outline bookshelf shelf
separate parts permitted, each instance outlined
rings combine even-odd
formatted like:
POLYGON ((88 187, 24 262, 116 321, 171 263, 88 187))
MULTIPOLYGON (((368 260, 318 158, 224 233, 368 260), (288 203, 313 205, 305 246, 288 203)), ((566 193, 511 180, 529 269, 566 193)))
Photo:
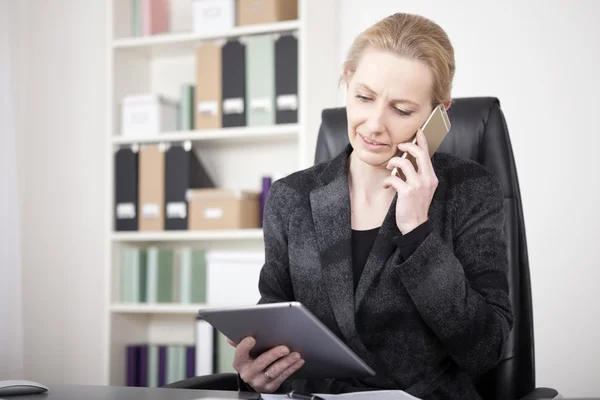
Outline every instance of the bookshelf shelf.
POLYGON ((121 144, 171 142, 191 141, 195 143, 200 142, 204 143, 211 142, 255 142, 259 140, 268 141, 290 140, 297 139, 301 127, 297 124, 283 124, 274 126, 256 127, 225 128, 213 130, 166 132, 159 135, 136 137, 131 137, 115 136, 112 138, 113 144, 119 145, 121 144))
POLYGON ((243 229, 239 230, 225 230, 203 231, 185 231, 135 232, 113 232, 112 237, 114 242, 190 242, 213 241, 259 240, 263 240, 263 234, 262 229, 243 229))
POLYGON ((235 27, 228 31, 209 35, 203 35, 192 33, 171 33, 146 37, 124 38, 113 40, 113 48, 117 51, 131 51, 140 53, 146 56, 173 56, 191 53, 198 42, 217 39, 225 39, 251 35, 274 33, 284 32, 296 30, 301 26, 298 20, 285 21, 266 24, 243 26, 235 27))
POLYGON ((213 307, 212 305, 202 304, 117 304, 111 304, 111 312, 123 314, 185 314, 196 315, 199 309, 213 307))

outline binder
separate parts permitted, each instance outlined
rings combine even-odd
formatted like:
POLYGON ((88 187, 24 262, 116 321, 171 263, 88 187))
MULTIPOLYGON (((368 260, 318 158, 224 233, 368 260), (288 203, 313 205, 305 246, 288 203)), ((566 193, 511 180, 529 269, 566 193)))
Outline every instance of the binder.
POLYGON ((201 376, 215 373, 216 355, 215 337, 218 332, 206 321, 198 317, 196 318, 195 341, 195 349, 196 353, 195 358, 195 372, 196 376, 201 376))
POLYGON ((180 304, 200 304, 206 302, 206 281, 207 271, 204 251, 199 249, 193 249, 189 247, 185 247, 180 249, 180 255, 179 259, 180 263, 180 304))
POLYGON ((214 184, 204 167, 192 149, 191 142, 186 142, 181 144, 173 144, 166 149, 165 184, 165 199, 166 203, 165 214, 165 230, 188 230, 188 202, 186 198, 186 193, 189 188, 213 188, 214 184))
POLYGON ((139 176, 138 161, 138 153, 136 147, 119 147, 115 154, 115 231, 134 231, 138 230, 138 180, 139 176))
POLYGON ((178 110, 178 129, 184 131, 194 130, 194 95, 195 89, 193 85, 186 84, 181 86, 180 91, 180 106, 178 110))
POLYGON ((235 353, 235 349, 227 342, 226 338, 220 331, 217 335, 217 356, 218 362, 217 369, 216 373, 236 373, 236 371, 233 367, 233 361, 235 353))
POLYGON ((174 287, 173 250, 164 248, 153 247, 147 248, 146 300, 146 302, 151 304, 162 303, 172 303, 174 296, 174 287))
POLYGON ((222 111, 222 127, 238 127, 246 125, 246 112, 245 101, 246 97, 245 78, 245 47, 243 43, 238 40, 230 40, 222 47, 222 94, 223 98, 222 111))
POLYGON ((139 231, 160 231, 164 230, 164 218, 165 190, 165 155, 163 146, 155 145, 142 145, 140 149, 139 160, 139 206, 140 214, 139 231))
POLYGON ((258 35, 246 38, 246 96, 248 104, 247 123, 248 126, 259 126, 274 125, 275 119, 274 98, 275 92, 274 35, 258 35))
POLYGON ((298 40, 294 34, 281 35, 275 42, 275 84, 276 106, 276 124, 294 123, 298 123, 298 40))
POLYGON ((158 372, 159 365, 158 367, 159 359, 159 350, 157 344, 150 344, 148 347, 148 362, 147 367, 148 387, 154 388, 158 387, 159 371, 158 372))
POLYGON ((203 42, 198 45, 196 52, 196 86, 195 91, 196 111, 195 126, 197 130, 206 129, 216 129, 221 128, 222 119, 221 112, 222 90, 222 69, 221 42, 214 41, 212 42, 203 42))

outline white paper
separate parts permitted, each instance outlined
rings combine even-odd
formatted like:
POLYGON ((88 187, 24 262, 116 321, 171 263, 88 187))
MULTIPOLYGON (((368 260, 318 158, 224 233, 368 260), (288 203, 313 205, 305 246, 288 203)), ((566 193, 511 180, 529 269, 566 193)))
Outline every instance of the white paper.
POLYGON ((136 214, 135 209, 135 205, 132 203, 118 203, 117 206, 116 215, 117 213, 117 219, 131 219, 135 218, 136 214))
POLYGON ((187 208, 185 203, 183 202, 172 202, 167 204, 167 211, 166 209, 168 219, 185 219, 187 215, 187 208))
MULTIPOLYGON (((403 391, 385 390, 381 391, 368 391, 349 393, 335 395, 314 393, 313 395, 316 395, 326 400, 332 399, 337 399, 344 400, 342 399, 355 400, 421 400, 403 391)), ((285 395, 261 394, 261 399, 267 400, 286 399, 290 399, 285 395)))
POLYGON ((268 98, 256 98, 251 100, 250 105, 251 109, 256 110, 263 110, 267 111, 271 109, 271 100, 268 98))
POLYGON ((205 114, 216 115, 218 112, 218 103, 215 101, 208 101, 204 102, 199 102, 197 106, 197 109, 200 114, 205 114))
POLYGON ((158 204, 154 203, 150 203, 146 204, 142 204, 142 214, 143 218, 159 218, 160 216, 160 208, 158 204))
POLYGON ((277 97, 277 106, 278 110, 297 110, 298 108, 298 99, 297 95, 293 94, 290 94, 286 95, 281 95, 277 97))
POLYGON ((204 217, 207 219, 218 219, 222 217, 223 215, 223 210, 220 208, 206 208, 204 212, 204 217))
POLYGON ((243 98, 231 98, 223 101, 223 113, 226 114, 240 114, 244 112, 244 102, 243 98))

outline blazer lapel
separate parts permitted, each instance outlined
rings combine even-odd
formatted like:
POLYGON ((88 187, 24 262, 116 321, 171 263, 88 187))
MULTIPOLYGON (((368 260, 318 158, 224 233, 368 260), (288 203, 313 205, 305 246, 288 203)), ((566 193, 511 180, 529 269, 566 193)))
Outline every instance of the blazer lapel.
POLYGON ((355 326, 353 277, 351 243, 351 226, 350 203, 346 167, 347 151, 331 161, 321 176, 322 185, 311 192, 310 197, 311 210, 321 257, 323 278, 338 326, 343 334, 349 342, 353 342, 357 335, 355 326))
POLYGON ((365 266, 357 287, 355 297, 355 310, 357 312, 368 290, 386 264, 388 259, 396 249, 396 245, 393 238, 401 233, 397 227, 395 219, 395 211, 397 196, 396 194, 389 208, 385 218, 376 238, 366 262, 365 266))

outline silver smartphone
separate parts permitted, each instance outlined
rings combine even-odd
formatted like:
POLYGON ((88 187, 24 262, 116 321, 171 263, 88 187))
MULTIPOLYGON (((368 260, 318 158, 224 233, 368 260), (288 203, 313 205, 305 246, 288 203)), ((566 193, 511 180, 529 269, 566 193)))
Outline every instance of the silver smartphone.
MULTIPOLYGON (((442 103, 434 108, 429 116, 421 128, 426 138, 430 157, 431 158, 437 150, 448 133, 451 126, 450 121, 445 108, 442 103)), ((417 171, 418 169, 416 160, 409 152, 404 152, 401 157, 409 159, 417 171)), ((394 168, 392 172, 392 176, 397 176, 404 180, 405 180, 404 175, 400 169, 394 168)), ((411 142, 415 145, 417 141, 415 135, 411 142)))

